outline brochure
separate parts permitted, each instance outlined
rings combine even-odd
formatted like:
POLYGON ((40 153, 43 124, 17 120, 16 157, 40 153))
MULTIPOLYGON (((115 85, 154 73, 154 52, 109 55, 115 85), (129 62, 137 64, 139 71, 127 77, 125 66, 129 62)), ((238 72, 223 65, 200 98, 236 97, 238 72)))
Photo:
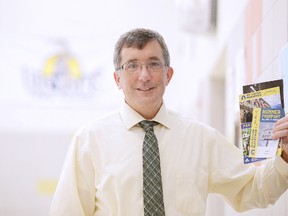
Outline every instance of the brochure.
POLYGON ((265 82, 257 83, 246 85, 243 86, 243 94, 254 92, 256 91, 260 91, 266 89, 275 87, 279 87, 280 88, 280 92, 282 108, 284 109, 284 101, 283 84, 283 79, 279 79, 277 80, 267 81, 265 82))
POLYGON ((240 114, 243 153, 244 163, 250 163, 258 161, 281 154, 282 149, 280 147, 279 140, 272 140, 271 135, 275 122, 284 116, 284 107, 283 84, 283 80, 274 80, 266 82, 252 84, 243 86, 243 94, 239 96, 240 114), (268 116, 267 112, 273 112, 268 116))
POLYGON ((245 94, 241 94, 239 97, 240 113, 240 117, 241 123, 252 122, 253 114, 253 109, 256 108, 270 108, 281 109, 282 107, 280 91, 280 87, 274 87, 272 88, 266 89, 254 92, 247 93, 245 94))
POLYGON ((250 146, 249 153, 249 157, 256 158, 261 158, 265 157, 267 158, 276 156, 279 142, 279 139, 273 140, 271 138, 272 133, 275 122, 284 116, 284 111, 282 108, 278 109, 269 109, 253 108, 253 118, 251 126, 250 146))

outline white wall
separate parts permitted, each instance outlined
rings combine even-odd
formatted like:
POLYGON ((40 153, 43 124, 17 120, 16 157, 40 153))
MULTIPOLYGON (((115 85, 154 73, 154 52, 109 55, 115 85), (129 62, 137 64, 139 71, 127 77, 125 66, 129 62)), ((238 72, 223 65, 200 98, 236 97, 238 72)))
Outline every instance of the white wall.
POLYGON ((8 1, 0 0, 0 117, 2 124, 0 124, 0 188, 0 215, 11 216, 17 215, 46 216, 69 142, 74 131, 87 122, 118 107, 123 99, 122 93, 118 89, 114 83, 112 58, 114 45, 120 34, 135 27, 143 27, 157 30, 163 35, 170 49, 172 64, 175 70, 174 78, 167 91, 166 100, 169 106, 185 113, 191 113, 190 102, 186 100, 186 95, 181 93, 191 86, 186 74, 187 67, 189 58, 189 48, 186 43, 191 43, 189 36, 178 28, 177 11, 173 0, 143 1, 125 0, 121 1, 67 0, 12 0, 8 1), (67 50, 74 55, 81 67, 81 75, 91 75, 95 70, 99 72, 96 82, 97 91, 92 97, 80 98, 55 95, 43 96, 37 82, 29 86, 33 93, 27 89, 27 70, 45 80, 43 71, 48 58, 67 50))
MULTIPOLYGON (((265 81, 283 78, 287 79, 287 68, 281 67, 281 51, 287 44, 288 39, 287 35, 288 29, 288 4, 286 0, 262 0, 256 1, 252 0, 239 2, 221 0, 219 6, 220 15, 219 22, 217 45, 222 47, 222 51, 215 54, 214 59, 207 64, 211 67, 208 71, 208 75, 203 80, 211 80, 216 76, 222 78, 226 83, 225 95, 218 94, 218 92, 210 94, 204 99, 199 97, 199 100, 209 100, 214 97, 225 98, 225 135, 232 141, 237 141, 237 132, 235 127, 239 122, 239 110, 237 97, 241 92, 242 85, 255 82, 265 81), (218 63, 222 61, 223 54, 225 59, 223 65, 225 72, 217 71, 219 67, 218 63), (222 29, 223 26, 230 26, 230 29, 222 29), (212 61, 216 59, 216 63, 212 61), (234 14, 237 10, 238 13, 234 14)), ((287 191, 275 204, 266 209, 257 209, 241 213, 237 213, 228 205, 224 203, 224 213, 221 215, 234 216, 242 215, 249 216, 280 216, 288 215, 287 202, 287 191)), ((219 108, 209 106, 205 111, 211 115, 219 108)), ((208 118, 207 121, 213 124, 213 118, 208 118)), ((207 119, 210 115, 205 115, 207 119)), ((208 53, 208 49, 204 51, 208 53)), ((213 206, 211 206, 212 210, 213 213, 213 206)), ((221 127, 215 125, 220 129, 221 127)))

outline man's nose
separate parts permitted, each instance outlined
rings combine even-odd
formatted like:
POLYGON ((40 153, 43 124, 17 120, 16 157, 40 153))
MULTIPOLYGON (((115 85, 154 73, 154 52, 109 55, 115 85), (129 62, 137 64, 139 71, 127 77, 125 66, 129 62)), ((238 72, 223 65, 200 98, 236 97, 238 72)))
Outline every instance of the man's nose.
POLYGON ((151 74, 149 70, 147 65, 146 64, 142 64, 139 69, 140 70, 139 73, 139 79, 144 80, 142 81, 146 81, 150 79, 151 78, 151 74))

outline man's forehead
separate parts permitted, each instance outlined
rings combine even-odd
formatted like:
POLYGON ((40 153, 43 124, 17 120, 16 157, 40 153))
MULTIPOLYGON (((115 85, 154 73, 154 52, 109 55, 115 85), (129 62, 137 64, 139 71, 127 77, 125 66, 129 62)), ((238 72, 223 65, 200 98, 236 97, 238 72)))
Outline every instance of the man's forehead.
POLYGON ((126 62, 127 60, 136 59, 134 60, 151 59, 161 59, 163 58, 162 51, 161 47, 158 42, 154 41, 152 41, 148 43, 141 49, 140 49, 136 47, 123 47, 121 51, 121 55, 122 61, 126 62))

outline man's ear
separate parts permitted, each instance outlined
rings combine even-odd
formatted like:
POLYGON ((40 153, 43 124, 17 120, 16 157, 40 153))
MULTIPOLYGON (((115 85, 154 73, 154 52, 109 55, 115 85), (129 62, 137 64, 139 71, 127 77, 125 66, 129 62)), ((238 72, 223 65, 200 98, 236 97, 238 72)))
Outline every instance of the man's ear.
POLYGON ((123 88, 121 86, 121 85, 119 73, 116 71, 113 73, 114 79, 119 89, 123 88))
POLYGON ((172 78, 172 77, 174 73, 174 71, 172 67, 169 67, 167 72, 167 76, 166 85, 167 86, 172 78))

